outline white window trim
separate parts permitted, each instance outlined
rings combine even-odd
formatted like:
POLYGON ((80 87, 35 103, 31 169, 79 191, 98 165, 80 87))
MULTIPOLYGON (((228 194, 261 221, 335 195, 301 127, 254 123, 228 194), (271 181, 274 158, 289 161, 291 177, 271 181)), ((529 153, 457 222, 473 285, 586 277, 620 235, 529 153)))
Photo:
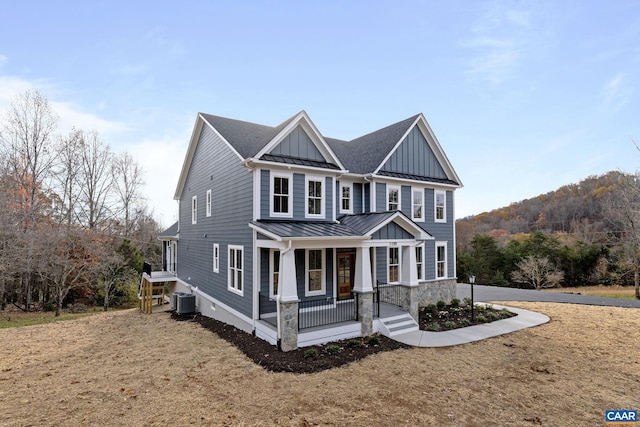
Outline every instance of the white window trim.
POLYGON ((447 208, 446 210, 447 202, 447 198, 446 191, 440 190, 434 190, 434 222, 441 223, 446 223, 447 221, 447 208), (440 194, 444 196, 443 217, 442 219, 438 219, 437 216, 437 196, 440 194))
POLYGON ((440 241, 435 243, 435 273, 436 279, 442 279, 448 277, 448 262, 447 241, 440 241), (444 250, 444 257, 445 255, 444 264, 444 276, 438 276, 438 248, 443 246, 444 250))
POLYGON ((211 189, 208 189, 206 195, 206 217, 210 217, 212 212, 212 194, 211 189))
POLYGON ((227 266, 228 272, 227 276, 228 282, 228 290, 241 296, 243 296, 245 286, 244 275, 244 268, 245 264, 244 259, 244 247, 241 245, 228 245, 228 251, 227 266), (232 274, 234 274, 234 270, 232 270, 231 263, 231 252, 239 250, 243 253, 241 259, 242 265, 240 269, 236 268, 233 268, 239 271, 242 285, 240 290, 237 289, 237 287, 232 287, 231 280, 232 274))
POLYGON ((397 284, 401 283, 402 263, 401 256, 402 258, 402 251, 400 247, 397 246, 387 247, 387 284, 397 284), (390 253, 392 249, 398 250, 398 280, 392 282, 390 278, 390 265, 391 257, 390 253))
POLYGON ((220 253, 219 248, 219 244, 215 243, 213 245, 213 272, 215 273, 219 273, 219 266, 220 256, 219 258, 220 253))
POLYGON ((415 247, 416 251, 416 265, 419 277, 418 280, 423 281, 425 280, 425 271, 424 267, 425 263, 425 249, 424 244, 415 247), (417 250, 420 249, 421 251, 422 257, 421 261, 418 261, 417 250))
POLYGON ((398 197, 397 204, 398 205, 397 210, 401 210, 402 206, 401 201, 401 186, 387 184, 386 187, 386 211, 390 211, 391 210, 389 206, 390 202, 389 201, 389 196, 392 190, 397 190, 398 197))
POLYGON ((325 201, 326 185, 326 181, 324 177, 305 175, 305 218, 325 218, 325 201), (311 214, 308 212, 309 196, 309 182, 321 182, 321 200, 320 198, 321 207, 320 214, 311 214))
POLYGON ((424 188, 418 187, 412 187, 411 192, 411 216, 412 220, 419 222, 425 222, 425 194, 424 188), (414 193, 419 193, 421 196, 421 210, 422 216, 417 218, 414 214, 414 206, 415 208, 414 199, 414 193))
POLYGON ((269 196, 270 216, 274 217, 291 218, 293 217, 293 173, 278 172, 270 171, 270 191, 269 196), (275 178, 288 178, 288 213, 274 212, 274 184, 275 178))
POLYGON ((353 213, 353 202, 354 198, 353 193, 353 183, 340 183, 339 190, 339 196, 338 200, 340 213, 350 214, 353 213), (349 188, 349 209, 343 209, 343 198, 342 196, 343 192, 343 188, 349 188))
MULTIPOLYGON (((273 276, 275 272, 274 258, 275 252, 280 253, 280 249, 270 249, 269 252, 269 297, 274 298, 278 295, 274 291, 274 287, 273 276)), ((281 271, 281 265, 279 269, 281 271)), ((277 272, 280 274, 280 271, 277 272)))
POLYGON ((305 249, 305 297, 322 295, 326 294, 326 251, 323 249, 305 249), (309 291, 309 250, 320 250, 321 252, 322 271, 321 274, 321 290, 317 291, 309 291))
POLYGON ((192 224, 197 224, 197 196, 193 196, 192 199, 191 205, 192 217, 192 224))

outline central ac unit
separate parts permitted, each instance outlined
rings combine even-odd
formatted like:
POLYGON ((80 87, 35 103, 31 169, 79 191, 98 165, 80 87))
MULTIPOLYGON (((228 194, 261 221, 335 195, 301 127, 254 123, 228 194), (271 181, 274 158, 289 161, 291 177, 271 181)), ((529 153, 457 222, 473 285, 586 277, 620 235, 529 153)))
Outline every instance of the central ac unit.
POLYGON ((177 295, 176 313, 180 315, 185 314, 190 314, 195 313, 196 309, 196 295, 192 294, 183 293, 182 295, 177 295))

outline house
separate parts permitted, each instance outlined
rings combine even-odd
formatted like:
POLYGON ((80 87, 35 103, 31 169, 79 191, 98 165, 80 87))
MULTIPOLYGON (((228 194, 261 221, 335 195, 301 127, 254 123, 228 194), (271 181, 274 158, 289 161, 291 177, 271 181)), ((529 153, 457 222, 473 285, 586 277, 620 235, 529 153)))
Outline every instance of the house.
POLYGON ((456 269, 454 214, 454 191, 463 185, 422 113, 348 142, 323 136, 304 110, 280 124, 274 127, 205 114, 198 114, 175 193, 179 206, 179 221, 161 235, 164 250, 163 277, 172 277, 172 290, 196 294, 196 311, 253 333, 286 351, 322 342, 380 332, 389 335, 416 327, 419 306, 455 297, 456 269))

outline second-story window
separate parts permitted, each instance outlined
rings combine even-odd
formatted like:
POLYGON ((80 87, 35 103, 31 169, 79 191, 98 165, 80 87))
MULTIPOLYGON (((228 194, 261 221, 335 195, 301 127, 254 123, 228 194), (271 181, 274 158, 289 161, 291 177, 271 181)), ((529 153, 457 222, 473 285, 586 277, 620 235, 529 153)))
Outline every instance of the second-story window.
POLYGON ((306 177, 307 195, 307 206, 306 217, 322 217, 324 213, 323 205, 324 195, 323 183, 322 178, 318 178, 306 177))
POLYGON ((292 210, 292 185, 293 177, 291 174, 281 173, 273 173, 271 181, 271 199, 270 203, 272 216, 291 217, 293 213, 292 210))
POLYGON ((343 213, 352 213, 352 184, 341 184, 340 189, 340 211, 343 213))
POLYGON ((424 221, 424 193, 422 189, 413 189, 412 194, 412 219, 416 221, 424 221))
POLYGON ((206 216, 209 217, 211 216, 212 208, 212 196, 211 189, 209 189, 206 194, 206 216))
POLYGON ((395 211, 400 209, 400 187, 396 186, 387 185, 387 199, 388 203, 387 210, 391 211, 395 211))
POLYGON ((435 199, 435 222, 446 222, 446 191, 435 191, 434 195, 435 199))

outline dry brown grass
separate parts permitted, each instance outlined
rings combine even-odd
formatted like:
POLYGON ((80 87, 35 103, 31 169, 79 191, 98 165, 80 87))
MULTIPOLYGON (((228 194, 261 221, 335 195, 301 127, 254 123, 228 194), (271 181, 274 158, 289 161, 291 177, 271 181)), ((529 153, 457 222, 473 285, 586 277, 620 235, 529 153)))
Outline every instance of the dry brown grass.
POLYGON ((193 323, 172 321, 167 314, 142 315, 135 310, 112 312, 64 322, 0 330, 0 426, 44 425, 87 426, 128 425, 145 426, 186 425, 474 425, 535 425, 572 426, 603 425, 605 409, 638 409, 640 405, 640 310, 545 303, 506 303, 548 314, 553 320, 545 325, 480 342, 446 349, 417 348, 379 354, 339 369, 306 375, 270 373, 253 364, 234 347, 193 323))
POLYGON ((597 286, 588 286, 569 288, 554 288, 544 289, 545 292, 554 292, 577 293, 582 295, 603 297, 612 298, 635 299, 635 290, 633 286, 621 286, 615 285, 607 286, 599 285, 597 286))

